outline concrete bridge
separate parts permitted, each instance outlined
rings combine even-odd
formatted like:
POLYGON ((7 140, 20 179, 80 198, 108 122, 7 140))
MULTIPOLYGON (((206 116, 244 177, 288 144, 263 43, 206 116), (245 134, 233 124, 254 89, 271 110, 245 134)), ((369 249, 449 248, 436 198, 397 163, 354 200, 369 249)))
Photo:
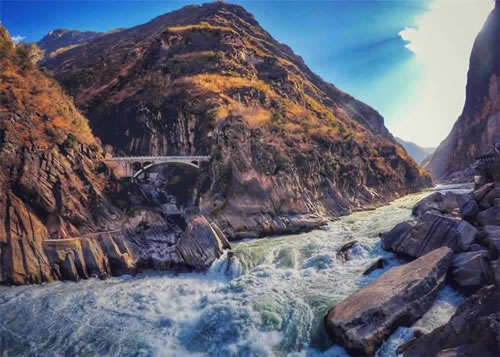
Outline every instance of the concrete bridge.
POLYGON ((199 169, 201 163, 210 161, 211 156, 131 156, 129 157, 116 157, 104 159, 108 166, 114 169, 117 176, 126 177, 130 177, 134 179, 145 173, 151 168, 174 163, 177 164, 187 165, 199 169))

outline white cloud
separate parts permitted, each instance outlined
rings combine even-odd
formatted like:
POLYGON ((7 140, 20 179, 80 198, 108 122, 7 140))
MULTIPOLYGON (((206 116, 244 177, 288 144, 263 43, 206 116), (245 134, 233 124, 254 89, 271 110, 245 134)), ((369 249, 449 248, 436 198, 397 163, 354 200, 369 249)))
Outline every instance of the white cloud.
POLYGON ((11 39, 14 44, 16 44, 20 42, 25 39, 25 36, 17 35, 16 36, 12 36, 11 39))
POLYGON ((424 146, 436 146, 447 136, 456 120, 461 113, 465 100, 465 87, 470 55, 475 38, 495 4, 492 0, 435 0, 431 4, 428 11, 415 19, 415 27, 403 29, 399 34, 403 40, 408 41, 407 48, 415 54, 419 70, 421 74, 417 84, 417 96, 408 100, 406 105, 402 106, 392 121, 391 131, 396 135, 424 146))

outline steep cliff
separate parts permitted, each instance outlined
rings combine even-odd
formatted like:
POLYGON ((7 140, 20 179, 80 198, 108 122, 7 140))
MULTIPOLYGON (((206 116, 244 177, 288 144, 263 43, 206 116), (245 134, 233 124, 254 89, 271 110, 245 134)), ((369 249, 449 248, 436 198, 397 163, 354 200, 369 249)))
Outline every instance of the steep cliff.
POLYGON ((470 65, 467 79, 466 96, 466 101, 461 115, 458 119, 449 135, 439 146, 433 155, 428 158, 424 164, 432 173, 434 177, 440 180, 454 179, 459 180, 469 180, 474 172, 468 168, 474 163, 475 157, 486 151, 493 144, 500 141, 500 36, 500 6, 497 0, 495 8, 489 16, 481 31, 476 38, 470 58, 470 65))
POLYGON ((199 232, 193 237, 182 232, 178 226, 166 220, 154 207, 126 211, 117 207, 130 208, 130 187, 120 188, 123 184, 114 179, 103 162, 102 149, 92 133, 85 119, 55 81, 46 77, 32 63, 28 49, 23 46, 14 47, 5 29, 0 26, 0 283, 23 284, 62 279, 76 280, 96 275, 102 277, 132 272, 139 267, 170 267, 174 266, 205 267, 221 254, 227 243, 224 238, 208 229, 210 225, 204 218, 196 218, 189 232, 199 232))
POLYGON ((328 217, 346 214, 355 209, 371 207, 431 184, 430 179, 394 140, 378 112, 316 76, 291 49, 275 40, 240 6, 222 3, 212 3, 199 6, 189 6, 157 18, 146 24, 99 37, 43 62, 86 114, 93 130, 103 143, 114 146, 116 154, 210 154, 213 160, 202 173, 199 185, 203 212, 212 217, 231 238, 290 232, 317 226, 328 217))

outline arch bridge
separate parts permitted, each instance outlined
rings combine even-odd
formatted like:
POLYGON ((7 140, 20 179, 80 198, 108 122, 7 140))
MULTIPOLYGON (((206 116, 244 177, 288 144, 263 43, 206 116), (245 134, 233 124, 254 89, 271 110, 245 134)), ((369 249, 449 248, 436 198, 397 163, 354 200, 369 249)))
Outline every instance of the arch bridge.
POLYGON ((124 177, 130 177, 134 179, 145 173, 151 168, 171 163, 182 164, 190 166, 199 169, 201 163, 210 161, 211 156, 130 156, 128 157, 114 157, 105 159, 105 162, 111 167, 118 170, 118 175, 124 177))

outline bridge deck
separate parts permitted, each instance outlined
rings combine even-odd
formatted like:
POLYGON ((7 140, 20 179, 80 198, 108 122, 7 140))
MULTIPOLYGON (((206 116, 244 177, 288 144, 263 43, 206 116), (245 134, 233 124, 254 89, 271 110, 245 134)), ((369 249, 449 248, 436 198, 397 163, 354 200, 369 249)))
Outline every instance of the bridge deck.
POLYGON ((210 160, 211 156, 132 156, 128 157, 118 157, 108 158, 104 161, 199 161, 210 160))

